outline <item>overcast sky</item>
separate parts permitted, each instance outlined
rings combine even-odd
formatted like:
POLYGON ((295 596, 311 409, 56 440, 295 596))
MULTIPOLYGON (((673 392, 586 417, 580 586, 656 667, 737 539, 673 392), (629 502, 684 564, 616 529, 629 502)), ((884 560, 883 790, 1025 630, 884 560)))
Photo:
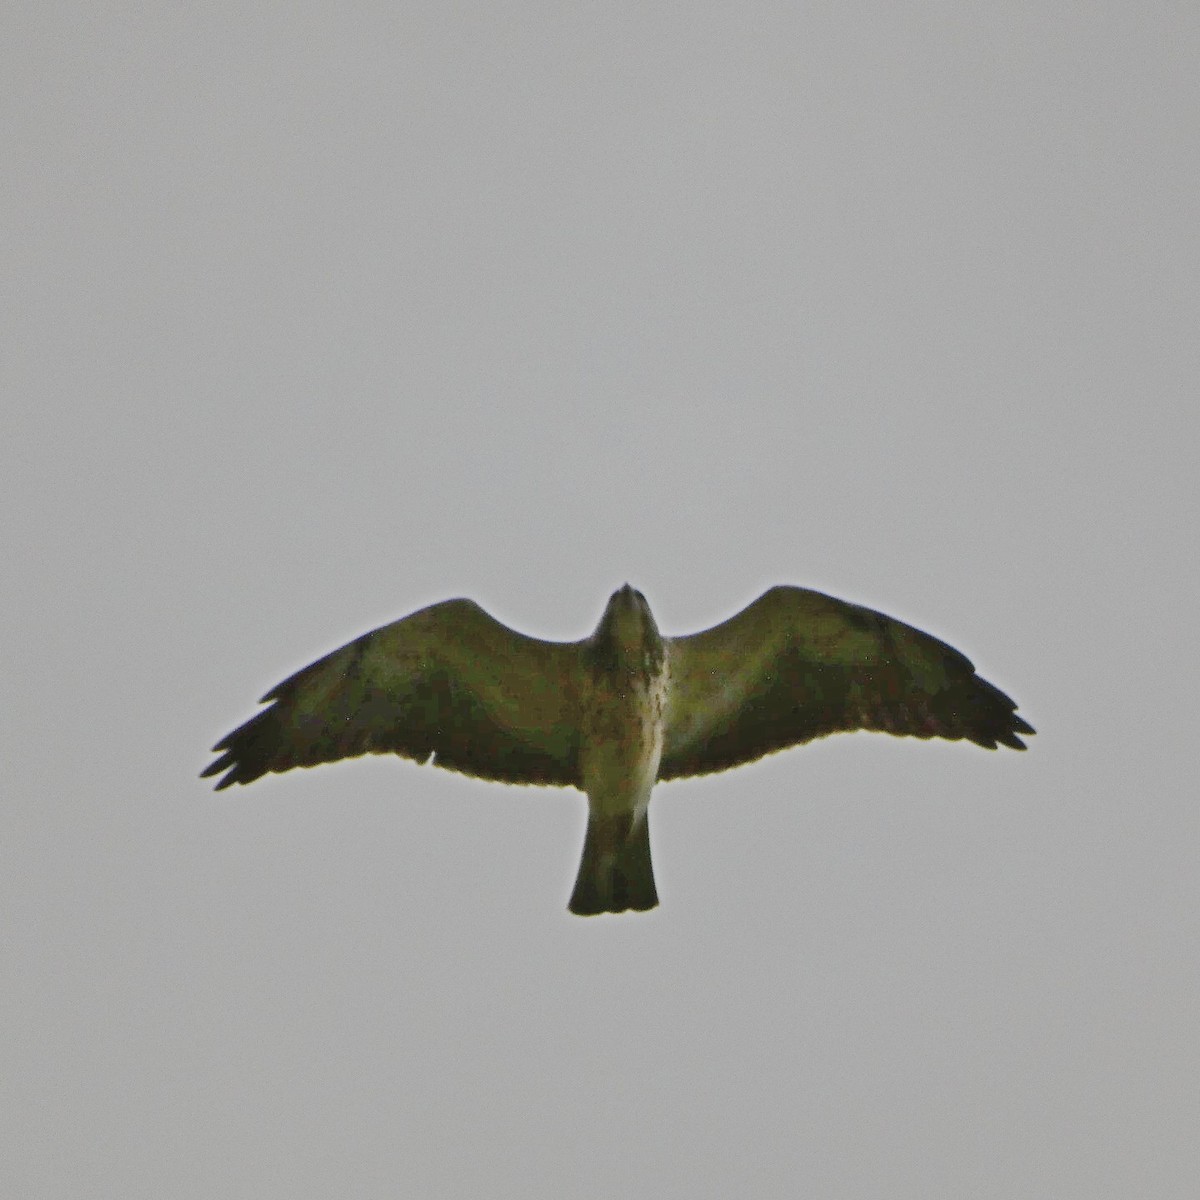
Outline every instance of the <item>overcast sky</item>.
POLYGON ((1191 1200, 1200 1188, 1197 723, 1200 19, 1188 4, 605 3, 90 4, 10 5, 0 52, 3 106, 0 783, 0 1094, 4 1195, 41 1198, 721 1198, 1191 1200), (844 735, 722 775, 660 786, 650 812, 661 907, 650 914, 580 920, 565 911, 582 843, 586 803, 577 791, 501 787, 383 757, 290 773, 213 795, 206 752, 282 677, 354 636, 438 599, 468 594, 513 627, 547 638, 585 637, 623 581, 643 589, 666 634, 716 624, 777 582, 807 585, 884 610, 959 646, 1040 731, 1026 754, 868 734, 844 735))

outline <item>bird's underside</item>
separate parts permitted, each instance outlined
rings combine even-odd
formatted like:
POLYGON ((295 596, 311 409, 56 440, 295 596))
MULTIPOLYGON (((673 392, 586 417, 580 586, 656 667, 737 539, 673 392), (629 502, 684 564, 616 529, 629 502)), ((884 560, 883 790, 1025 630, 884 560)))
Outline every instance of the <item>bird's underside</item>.
POLYGON ((590 822, 570 911, 582 914, 652 909, 657 903, 646 814, 654 782, 727 769, 831 733, 864 729, 922 738, 965 739, 984 747, 1026 748, 1018 735, 1034 733, 1008 696, 978 676, 968 658, 931 636, 880 613, 806 589, 777 586, 723 624, 687 637, 663 638, 642 595, 627 585, 614 593, 594 634, 580 642, 560 643, 533 639, 505 627, 468 599, 439 603, 364 635, 289 677, 262 698, 268 706, 216 745, 217 758, 202 775, 221 775, 218 790, 275 772, 373 753, 391 753, 482 778, 515 784, 573 786, 588 795, 590 822))

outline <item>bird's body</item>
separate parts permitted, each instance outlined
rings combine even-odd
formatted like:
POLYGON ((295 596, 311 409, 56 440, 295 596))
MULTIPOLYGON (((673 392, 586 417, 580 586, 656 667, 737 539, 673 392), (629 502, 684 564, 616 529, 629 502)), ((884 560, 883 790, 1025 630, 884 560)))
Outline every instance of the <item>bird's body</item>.
POLYGON ((263 697, 269 706, 216 745, 219 756, 202 774, 224 774, 216 788, 251 782, 264 774, 370 753, 390 752, 480 777, 513 783, 575 786, 588 796, 589 816, 584 852, 569 908, 578 914, 652 909, 658 902, 651 859, 647 813, 653 787, 660 780, 719 771, 839 730, 868 729, 1025 749, 1017 734, 1035 731, 1015 713, 1015 703, 977 675, 967 658, 931 636, 876 612, 798 587, 775 587, 734 617, 710 630, 683 638, 663 638, 642 594, 627 585, 613 594, 594 634, 578 643, 554 643, 526 637, 502 625, 470 600, 444 601, 369 633, 298 672, 263 697))
POLYGON ((606 617, 581 655, 582 694, 580 708, 580 784, 588 798, 589 820, 584 854, 570 908, 577 913, 649 909, 658 903, 650 856, 647 814, 664 747, 669 684, 668 651, 643 597, 627 585, 611 599, 606 617))

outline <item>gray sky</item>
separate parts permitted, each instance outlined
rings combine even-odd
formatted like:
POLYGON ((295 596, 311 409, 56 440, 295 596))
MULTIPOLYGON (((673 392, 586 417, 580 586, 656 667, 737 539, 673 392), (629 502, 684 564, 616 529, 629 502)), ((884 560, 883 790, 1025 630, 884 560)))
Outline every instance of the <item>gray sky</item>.
POLYGON ((1197 722, 1198 20, 1188 4, 484 4, 16 5, 0 46, 3 125, 2 756, 0 1167, 6 1195, 26 1197, 490 1197, 1185 1198, 1198 1194, 1198 808, 1191 760, 1197 722), (885 610, 960 646, 1040 731, 1027 755, 861 734, 836 738, 724 775, 661 786, 650 811, 662 907, 650 915, 580 920, 564 911, 582 844, 585 804, 578 792, 506 788, 382 758, 292 773, 216 796, 197 777, 213 744, 286 674, 359 633, 437 599, 470 594, 506 623, 541 637, 583 637, 624 580, 645 591, 665 633, 715 624, 777 581, 808 585, 885 610))

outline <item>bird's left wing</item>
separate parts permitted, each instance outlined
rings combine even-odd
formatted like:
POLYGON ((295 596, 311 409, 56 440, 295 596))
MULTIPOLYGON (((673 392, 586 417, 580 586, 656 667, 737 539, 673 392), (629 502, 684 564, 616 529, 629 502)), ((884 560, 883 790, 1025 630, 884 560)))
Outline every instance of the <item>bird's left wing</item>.
POLYGON ((225 772, 216 789, 253 781, 265 774, 372 753, 393 753, 410 758, 482 778, 520 784, 576 785, 578 779, 577 646, 531 639, 502 625, 471 600, 459 599, 436 604, 358 638, 286 679, 262 699, 270 705, 213 747, 220 756, 202 774, 207 777, 225 772))
POLYGON ((886 615, 806 589, 776 586, 727 622, 701 633, 668 641, 672 691, 659 779, 719 771, 834 732, 863 729, 927 738, 966 739, 985 747, 1026 748, 1016 734, 1035 732, 1015 711, 1016 705, 1008 696, 978 676, 967 657, 933 637, 886 615))

